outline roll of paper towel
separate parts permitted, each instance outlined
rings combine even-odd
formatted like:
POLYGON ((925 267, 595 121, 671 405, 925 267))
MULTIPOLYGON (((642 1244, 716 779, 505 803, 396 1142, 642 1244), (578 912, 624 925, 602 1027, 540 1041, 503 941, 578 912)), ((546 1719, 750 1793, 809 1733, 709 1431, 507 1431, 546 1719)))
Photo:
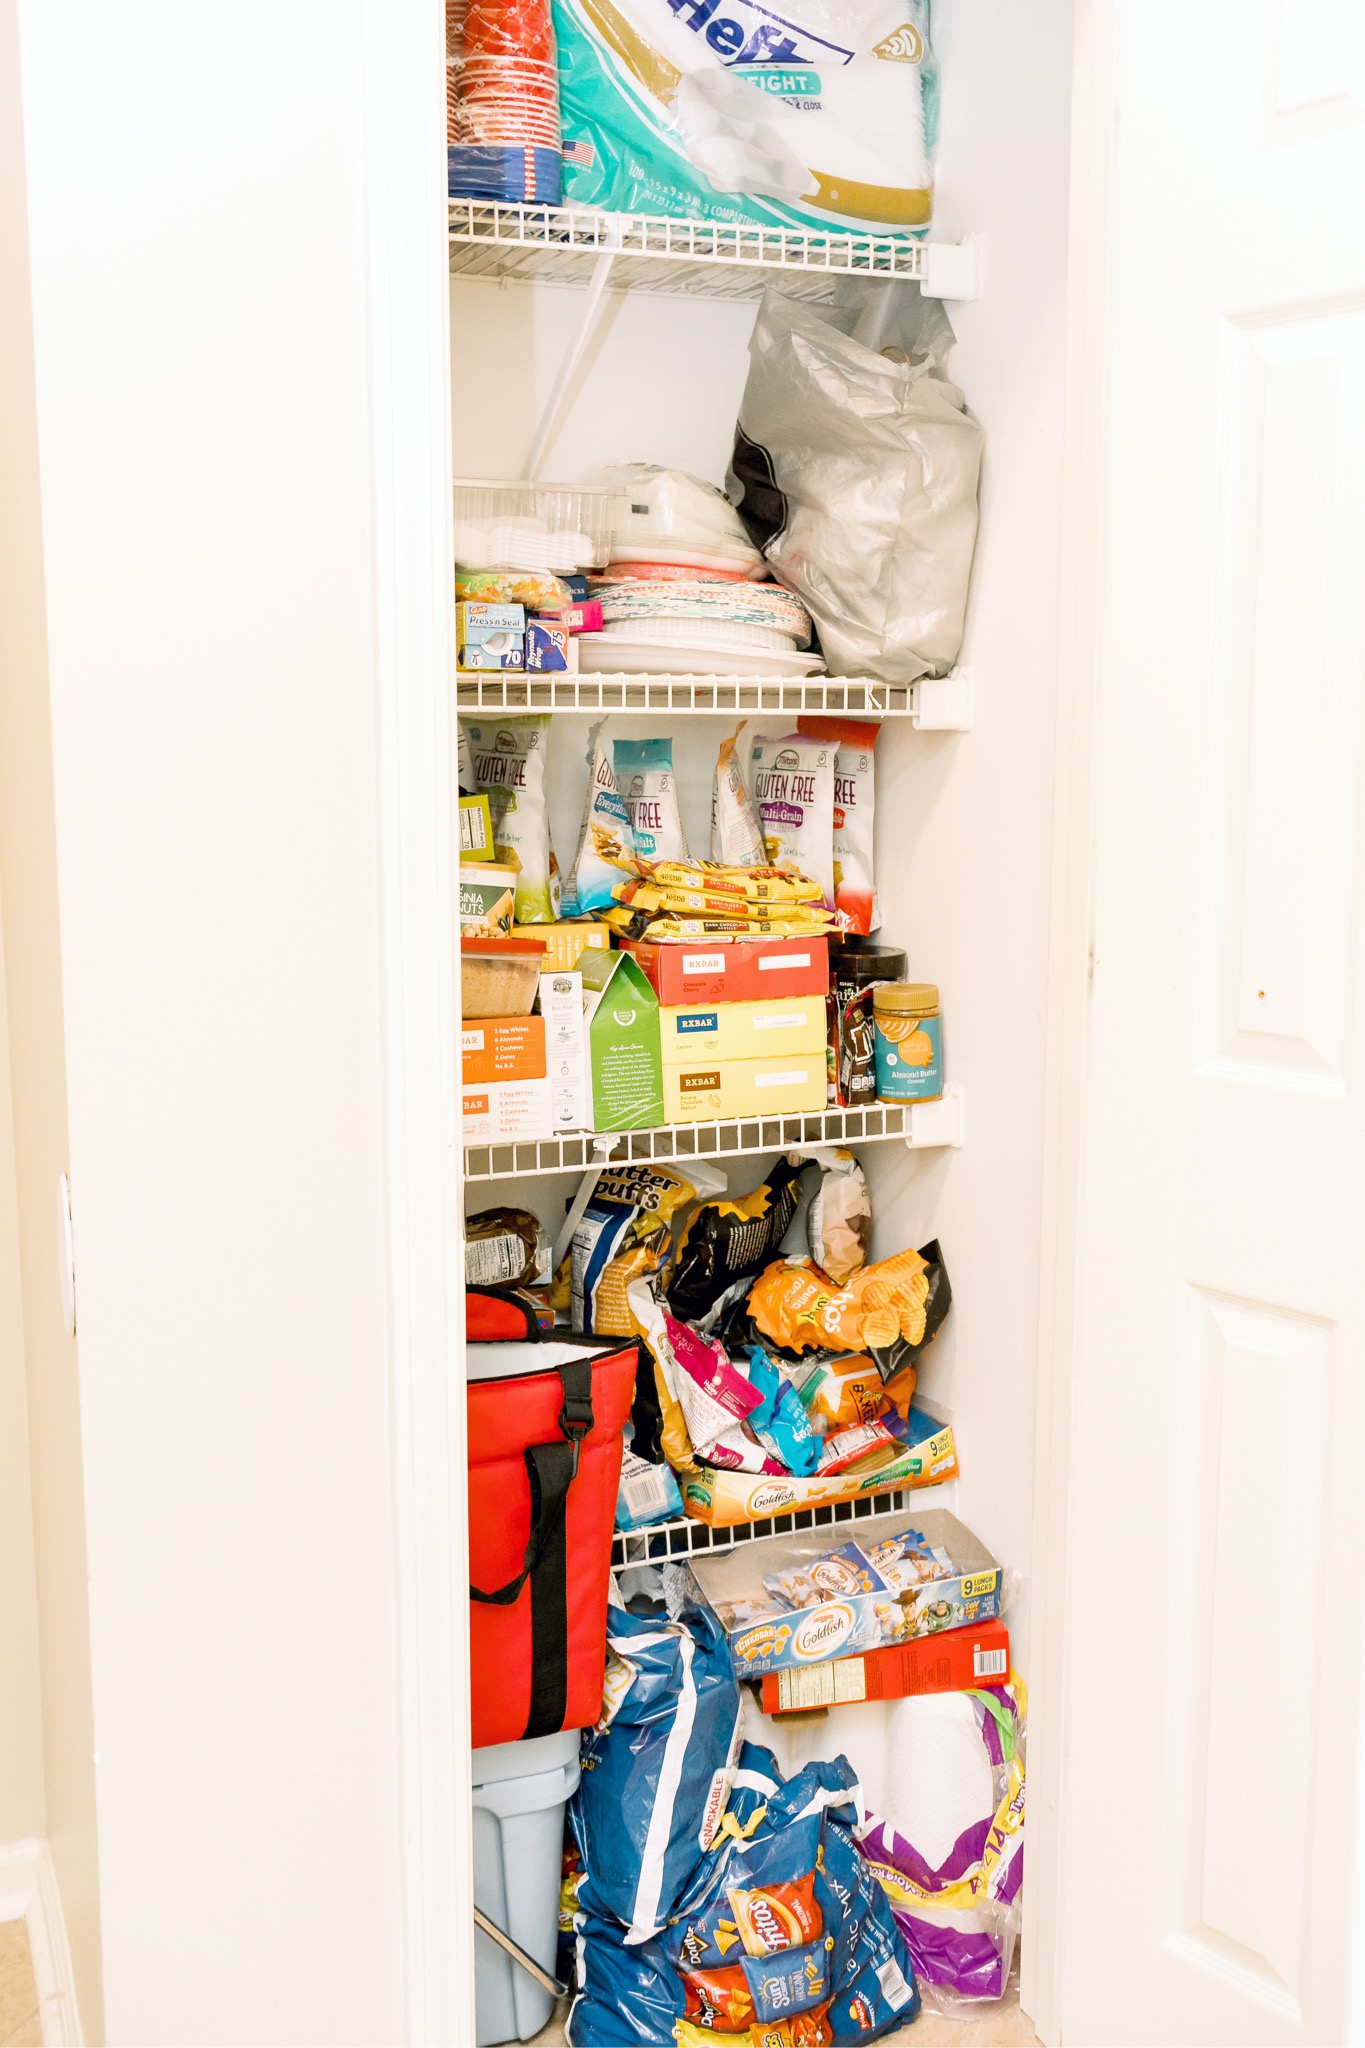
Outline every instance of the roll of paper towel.
POLYGON ((821 1720, 773 1718, 754 1710, 745 1727, 749 1739, 769 1744, 788 1776, 812 1759, 846 1755, 860 1778, 866 1808, 910 1843, 933 1870, 941 1868, 964 1831, 991 1821, 996 1803, 991 1762, 970 1697, 949 1692, 884 1703, 873 1702, 835 1707, 821 1720))

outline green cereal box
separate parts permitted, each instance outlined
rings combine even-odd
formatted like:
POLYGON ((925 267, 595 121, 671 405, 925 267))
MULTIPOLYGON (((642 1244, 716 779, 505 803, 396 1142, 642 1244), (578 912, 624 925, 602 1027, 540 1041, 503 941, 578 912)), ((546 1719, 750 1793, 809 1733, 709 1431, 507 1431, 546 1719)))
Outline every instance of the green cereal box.
POLYGON ((585 950, 577 962, 582 979, 593 1129, 622 1130, 656 1127, 664 1122, 663 1084, 658 1000, 646 976, 628 953, 585 950))

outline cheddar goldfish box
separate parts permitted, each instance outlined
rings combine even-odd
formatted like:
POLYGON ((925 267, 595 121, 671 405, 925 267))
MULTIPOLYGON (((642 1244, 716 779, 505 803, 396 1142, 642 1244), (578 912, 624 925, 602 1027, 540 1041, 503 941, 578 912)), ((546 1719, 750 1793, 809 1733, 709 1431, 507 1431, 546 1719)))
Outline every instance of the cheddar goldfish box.
POLYGON ((758 1475, 728 1468, 693 1466, 678 1474, 686 1515, 714 1527, 728 1527, 893 1491, 939 1485, 960 1476, 952 1428, 912 1405, 906 1426, 891 1417, 903 1439, 878 1457, 862 1460, 854 1469, 826 1476, 758 1475))
POLYGON ((725 1630, 738 1677, 755 1678, 771 1671, 802 1667, 998 1617, 1002 1575, 998 1564, 964 1525, 944 1510, 930 1510, 914 1518, 904 1511, 858 1522, 856 1539, 834 1547, 831 1529, 800 1532, 746 1544, 720 1557, 694 1559, 692 1569, 697 1585, 725 1630))

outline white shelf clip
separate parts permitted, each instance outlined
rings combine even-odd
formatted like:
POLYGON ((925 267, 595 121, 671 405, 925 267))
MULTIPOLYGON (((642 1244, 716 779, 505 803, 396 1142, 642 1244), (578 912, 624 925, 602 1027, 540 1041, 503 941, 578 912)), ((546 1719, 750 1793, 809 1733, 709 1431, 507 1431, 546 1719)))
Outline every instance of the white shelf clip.
POLYGON ((913 685, 911 718, 914 729, 930 731, 971 731, 974 711, 974 668, 968 666, 955 668, 945 677, 921 677, 913 685))
POLYGON ((904 1141, 909 1150, 943 1147, 961 1148, 965 1138, 965 1107, 962 1087, 956 1084, 945 1088, 941 1099, 911 1105, 910 1129, 904 1141))
POLYGON ((921 287, 925 296, 962 301, 978 299, 982 291, 983 248, 981 234, 972 234, 959 243, 928 243, 924 250, 924 265, 921 287))

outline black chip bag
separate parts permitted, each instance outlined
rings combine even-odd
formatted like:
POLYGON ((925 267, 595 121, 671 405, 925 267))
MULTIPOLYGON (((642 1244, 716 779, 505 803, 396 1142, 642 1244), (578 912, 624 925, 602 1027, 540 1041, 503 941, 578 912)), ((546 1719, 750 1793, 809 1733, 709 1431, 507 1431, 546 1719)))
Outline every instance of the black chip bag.
POLYGON ((742 1199, 727 1197, 701 1202, 686 1221, 667 1295, 669 1309, 679 1320, 690 1321, 703 1317, 736 1282, 758 1274, 776 1254, 798 1205, 798 1185, 810 1162, 789 1157, 779 1161, 766 1181, 742 1199))

